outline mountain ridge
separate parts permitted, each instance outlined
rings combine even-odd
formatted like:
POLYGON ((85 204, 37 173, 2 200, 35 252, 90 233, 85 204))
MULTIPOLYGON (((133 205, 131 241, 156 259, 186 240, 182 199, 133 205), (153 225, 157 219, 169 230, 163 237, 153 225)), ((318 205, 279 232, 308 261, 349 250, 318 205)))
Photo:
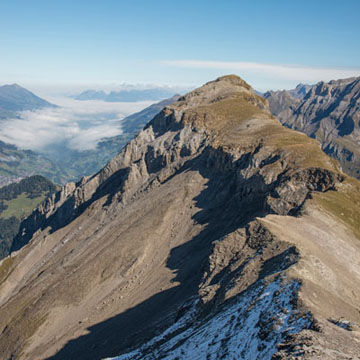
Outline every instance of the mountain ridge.
POLYGON ((133 140, 98 173, 75 184, 68 184, 35 211, 22 225, 18 240, 19 250, 0 264, 0 315, 3 320, 0 348, 4 354, 31 359, 39 356, 54 359, 97 359, 119 355, 124 359, 178 356, 182 359, 207 355, 209 359, 240 355, 271 359, 319 358, 355 357, 359 350, 357 331, 345 331, 340 325, 346 320, 356 330, 360 319, 357 309, 359 265, 354 260, 359 253, 357 212, 359 183, 343 174, 337 162, 323 154, 316 140, 282 126, 270 112, 267 101, 256 95, 246 82, 233 75, 219 78, 187 94, 155 116, 133 140), (349 203, 346 220, 333 206, 333 197, 349 203), (209 320, 218 338, 202 331, 209 320), (192 334, 198 334, 195 343, 189 343, 192 334), (328 352, 329 348, 337 348, 337 353, 328 352))
POLYGON ((148 100, 159 101, 168 98, 173 97, 177 91, 170 88, 164 88, 135 89, 115 90, 108 92, 101 90, 91 90, 93 89, 86 90, 81 93, 77 95, 73 96, 74 99, 83 101, 90 100, 99 100, 109 102, 132 102, 148 100))

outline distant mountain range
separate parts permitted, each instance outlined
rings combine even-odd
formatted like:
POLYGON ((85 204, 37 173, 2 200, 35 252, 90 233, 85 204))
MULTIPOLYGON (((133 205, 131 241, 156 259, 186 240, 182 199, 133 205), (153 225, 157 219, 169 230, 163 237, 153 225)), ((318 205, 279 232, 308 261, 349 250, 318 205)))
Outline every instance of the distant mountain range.
POLYGON ((313 86, 299 85, 296 89, 288 91, 271 91, 264 94, 264 96, 269 102, 271 111, 280 121, 283 125, 302 132, 320 141, 323 150, 328 154, 340 161, 342 167, 345 172, 360 179, 360 78, 350 78, 346 79, 327 82, 320 82, 313 86))
POLYGON ((135 102, 140 101, 151 100, 156 101, 168 98, 174 96, 176 90, 169 88, 152 88, 148 89, 128 89, 116 91, 112 91, 108 93, 104 91, 90 90, 84 91, 78 95, 73 96, 74 99, 79 100, 99 100, 109 102, 135 102))
POLYGON ((280 90, 276 91, 270 90, 262 95, 268 100, 272 113, 277 116, 280 112, 285 111, 289 109, 289 107, 294 107, 300 103, 300 102, 305 96, 312 86, 304 84, 298 84, 295 89, 287 90, 280 90))

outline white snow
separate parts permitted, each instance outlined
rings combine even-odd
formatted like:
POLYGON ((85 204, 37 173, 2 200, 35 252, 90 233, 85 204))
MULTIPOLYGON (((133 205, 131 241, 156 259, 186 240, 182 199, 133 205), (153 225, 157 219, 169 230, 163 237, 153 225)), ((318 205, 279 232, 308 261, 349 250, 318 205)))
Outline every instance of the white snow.
POLYGON ((279 279, 267 285, 262 282, 240 295, 236 300, 225 306, 217 313, 205 319, 197 319, 197 302, 193 301, 192 308, 183 317, 161 334, 143 345, 138 349, 112 359, 115 360, 152 360, 156 359, 177 360, 183 359, 202 360, 230 359, 259 360, 270 359, 277 350, 276 345, 282 342, 286 335, 297 333, 310 326, 311 320, 310 313, 302 317, 298 313, 291 300, 296 298, 299 283, 295 281, 287 282, 279 279))

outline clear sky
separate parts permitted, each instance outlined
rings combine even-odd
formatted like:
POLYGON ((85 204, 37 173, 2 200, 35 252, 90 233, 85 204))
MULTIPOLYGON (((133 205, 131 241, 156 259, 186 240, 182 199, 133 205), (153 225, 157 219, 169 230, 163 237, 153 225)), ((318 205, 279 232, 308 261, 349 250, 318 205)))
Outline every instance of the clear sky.
POLYGON ((321 80, 354 76, 360 76, 360 0, 354 0, 285 0, 248 1, 236 0, 193 0, 167 1, 157 0, 96 0, 0 0, 0 84, 16 82, 25 86, 52 85, 74 86, 81 84, 149 83, 197 86, 222 74, 234 73, 241 76, 256 88, 263 90, 270 88, 289 88, 301 81, 311 83, 321 80))

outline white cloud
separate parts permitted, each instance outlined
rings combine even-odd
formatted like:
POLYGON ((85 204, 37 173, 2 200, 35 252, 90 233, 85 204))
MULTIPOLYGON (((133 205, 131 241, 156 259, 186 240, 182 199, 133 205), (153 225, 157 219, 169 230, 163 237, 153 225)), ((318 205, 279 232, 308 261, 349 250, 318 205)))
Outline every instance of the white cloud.
POLYGON ((241 62, 219 61, 185 60, 164 60, 162 63, 169 66, 184 68, 189 68, 212 69, 227 71, 233 71, 240 72, 248 76, 264 77, 268 79, 280 80, 307 83, 314 83, 322 80, 327 81, 338 79, 360 76, 360 68, 356 68, 352 69, 348 68, 313 67, 297 65, 270 64, 253 62, 241 62))
POLYGON ((9 119, 0 123, 0 140, 9 143, 14 144, 21 148, 39 151, 45 151, 51 149, 53 145, 67 147, 74 150, 83 150, 94 149, 99 141, 104 138, 114 136, 121 134, 121 120, 129 114, 139 111, 153 103, 150 101, 146 101, 131 103, 110 103, 99 101, 80 101, 64 98, 50 98, 49 100, 61 106, 57 108, 48 108, 35 111, 25 111, 21 113, 21 119, 9 119))

